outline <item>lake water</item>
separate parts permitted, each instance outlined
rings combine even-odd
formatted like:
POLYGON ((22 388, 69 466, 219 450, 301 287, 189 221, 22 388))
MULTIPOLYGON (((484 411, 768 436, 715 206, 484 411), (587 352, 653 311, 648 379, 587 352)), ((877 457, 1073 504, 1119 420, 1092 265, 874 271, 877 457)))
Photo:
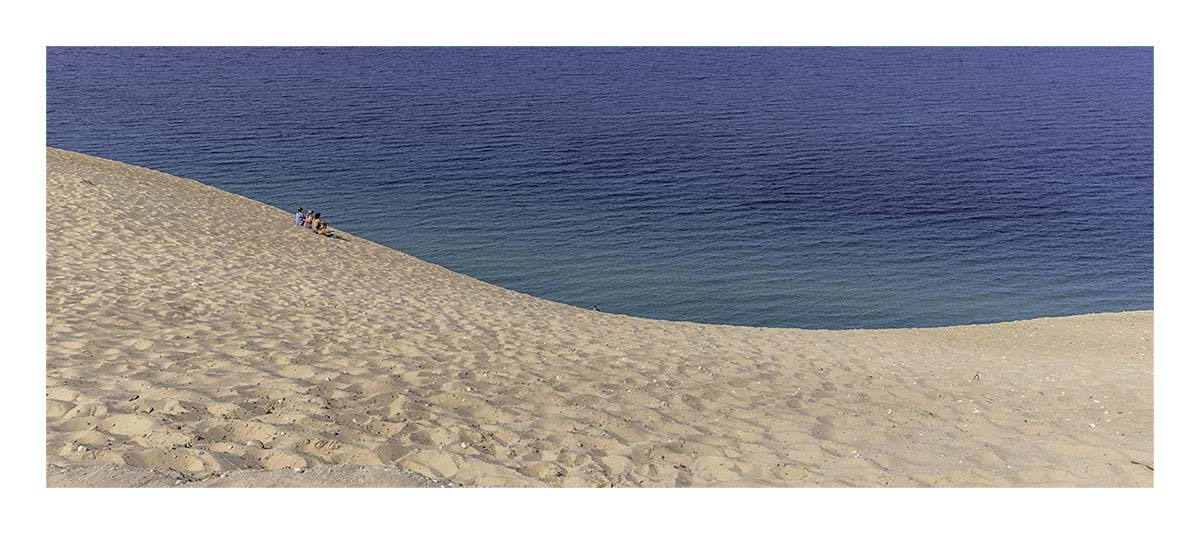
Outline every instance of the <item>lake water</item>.
POLYGON ((1153 307, 1153 49, 1139 48, 49 48, 47 54, 47 144, 192 178, 294 212, 298 206, 321 211, 334 226, 479 279, 551 300, 638 316, 709 323, 839 329, 964 324, 1153 307))

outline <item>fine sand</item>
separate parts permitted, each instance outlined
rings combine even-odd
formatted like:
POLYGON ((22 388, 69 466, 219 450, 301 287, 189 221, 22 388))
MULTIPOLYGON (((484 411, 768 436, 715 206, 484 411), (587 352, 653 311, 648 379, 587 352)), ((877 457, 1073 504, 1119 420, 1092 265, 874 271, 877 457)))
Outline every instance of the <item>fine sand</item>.
POLYGON ((47 478, 50 486, 880 486, 1151 486, 1153 482, 1153 315, 1149 310, 947 328, 837 331, 735 327, 651 320, 580 309, 496 287, 354 236, 325 239, 293 225, 293 214, 186 179, 71 152, 47 149, 47 478))

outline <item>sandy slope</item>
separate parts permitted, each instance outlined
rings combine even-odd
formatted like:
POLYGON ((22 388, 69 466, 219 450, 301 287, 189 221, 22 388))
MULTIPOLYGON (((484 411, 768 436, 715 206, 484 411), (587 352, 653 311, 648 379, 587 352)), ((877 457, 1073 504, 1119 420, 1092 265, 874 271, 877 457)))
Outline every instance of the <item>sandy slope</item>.
POLYGON ((365 466, 341 464, 326 464, 305 468, 283 469, 253 469, 191 474, 167 468, 145 468, 114 464, 77 464, 68 466, 49 465, 47 469, 47 487, 89 487, 112 488, 145 487, 155 488, 170 487, 293 487, 316 488, 339 487, 374 488, 408 488, 453 487, 450 483, 436 481, 410 471, 387 466, 365 466))
POLYGON ((495 287, 359 238, 320 238, 294 226, 290 213, 189 180, 75 153, 47 149, 47 435, 48 475, 110 464, 175 471, 203 481, 234 470, 273 469, 275 485, 294 469, 330 464, 387 465, 467 486, 1147 486, 1153 481, 1152 312, 1103 314, 989 325, 917 330, 821 331, 732 327, 649 320, 579 309, 495 287))

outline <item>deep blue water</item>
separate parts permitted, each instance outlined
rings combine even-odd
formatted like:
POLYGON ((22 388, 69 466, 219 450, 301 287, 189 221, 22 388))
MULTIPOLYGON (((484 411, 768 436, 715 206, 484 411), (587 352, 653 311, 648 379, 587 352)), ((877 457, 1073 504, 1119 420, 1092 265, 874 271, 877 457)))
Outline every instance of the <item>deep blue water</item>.
POLYGON ((47 53, 47 144, 144 166, 208 183, 293 212, 300 205, 323 212, 334 226, 477 278, 552 300, 644 317, 744 325, 831 328, 926 326, 988 322, 1092 312, 1153 308, 1153 50, 1144 48, 52 48, 47 53))

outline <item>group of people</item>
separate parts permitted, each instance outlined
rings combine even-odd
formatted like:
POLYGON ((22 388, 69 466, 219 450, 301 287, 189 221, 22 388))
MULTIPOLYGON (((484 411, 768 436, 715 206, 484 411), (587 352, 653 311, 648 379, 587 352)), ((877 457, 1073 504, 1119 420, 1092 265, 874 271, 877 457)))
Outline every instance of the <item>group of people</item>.
POLYGON ((302 207, 297 210, 295 217, 296 225, 310 229, 315 234, 332 237, 334 236, 333 232, 329 230, 325 220, 321 218, 321 213, 315 213, 311 210, 305 213, 302 207))

